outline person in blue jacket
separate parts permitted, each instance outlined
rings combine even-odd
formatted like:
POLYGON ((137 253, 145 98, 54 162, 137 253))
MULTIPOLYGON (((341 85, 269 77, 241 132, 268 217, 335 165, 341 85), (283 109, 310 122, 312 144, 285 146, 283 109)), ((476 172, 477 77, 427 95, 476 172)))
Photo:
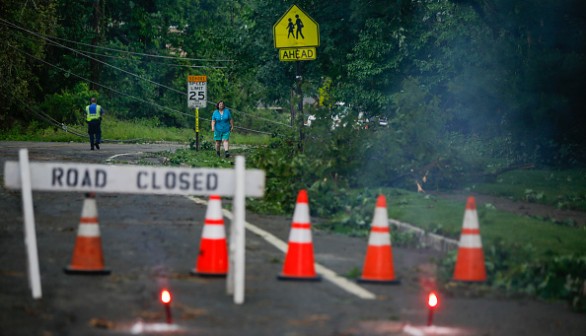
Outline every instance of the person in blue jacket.
POLYGON ((223 142, 224 149, 226 159, 230 156, 229 151, 229 140, 231 132, 234 128, 234 124, 231 112, 225 105, 223 101, 219 101, 216 105, 216 110, 213 112, 211 124, 211 129, 214 133, 215 147, 217 156, 220 157, 220 147, 223 142))
POLYGON ((92 97, 90 100, 90 105, 87 105, 85 109, 86 115, 86 119, 88 126, 88 131, 90 143, 90 149, 94 151, 94 147, 100 150, 101 136, 101 121, 105 111, 101 106, 96 103, 96 98, 92 97))

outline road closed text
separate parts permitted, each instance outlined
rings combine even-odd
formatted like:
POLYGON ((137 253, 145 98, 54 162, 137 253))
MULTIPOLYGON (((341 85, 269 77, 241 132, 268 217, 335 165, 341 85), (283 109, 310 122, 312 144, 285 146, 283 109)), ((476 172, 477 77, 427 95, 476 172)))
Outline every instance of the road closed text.
MULTIPOLYGON (((127 185, 127 189, 133 189, 139 191, 159 191, 164 193, 177 191, 192 192, 212 192, 218 189, 219 179, 218 174, 214 172, 188 171, 183 171, 139 170, 132 175, 136 176, 132 179, 126 178, 121 182, 127 184, 134 180, 134 185, 127 185)), ((77 167, 73 168, 53 167, 51 175, 51 186, 55 188, 78 188, 91 190, 108 189, 108 182, 114 180, 109 177, 108 171, 103 169, 81 168, 77 167)), ((120 183, 120 175, 113 174, 118 180, 120 183)))
POLYGON ((165 190, 170 191, 174 190, 191 191, 215 191, 218 187, 218 175, 212 172, 208 173, 196 172, 195 173, 185 172, 168 171, 161 174, 161 173, 145 171, 139 171, 136 180, 136 187, 141 190, 165 190))
POLYGON ((54 167, 52 170, 52 174, 51 185, 54 187, 73 187, 96 188, 104 188, 107 182, 107 172, 102 169, 85 169, 71 168, 65 169, 61 167, 54 167))

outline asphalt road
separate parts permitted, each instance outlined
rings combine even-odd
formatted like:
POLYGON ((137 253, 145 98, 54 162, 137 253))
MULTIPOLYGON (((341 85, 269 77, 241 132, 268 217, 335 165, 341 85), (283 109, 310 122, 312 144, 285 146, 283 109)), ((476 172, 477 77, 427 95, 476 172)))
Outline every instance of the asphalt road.
MULTIPOLYGON (((436 251, 393 247, 395 272, 401 280, 401 285, 360 285, 358 289, 374 294, 375 299, 365 299, 328 279, 325 273, 322 282, 294 282, 277 280, 276 275, 281 272, 284 255, 264 233, 269 233, 286 245, 292 217, 284 216, 262 216, 247 212, 246 221, 256 232, 246 231, 246 278, 245 303, 237 306, 226 292, 226 279, 194 277, 189 274, 195 265, 206 208, 187 197, 119 194, 97 194, 97 200, 101 235, 106 265, 113 273, 108 276, 84 276, 66 275, 62 270, 70 261, 84 199, 84 194, 72 192, 33 192, 43 294, 42 299, 33 300, 28 286, 20 193, 1 187, 0 194, 0 335, 123 335, 127 334, 250 335, 583 335, 586 325, 584 315, 571 313, 563 303, 549 303, 526 299, 509 299, 488 297, 444 296, 440 293, 440 307, 435 314, 433 327, 425 327, 428 315, 425 305, 426 293, 434 287, 435 270, 434 261, 442 255, 436 251), (165 325, 165 310, 157 298, 162 287, 169 287, 174 297, 171 307, 174 325, 165 325)), ((146 152, 173 150, 182 146, 167 144, 132 145, 104 144, 101 151, 89 151, 87 144, 0 142, 0 161, 17 160, 19 148, 29 148, 31 160, 100 163, 148 162, 146 152)), ((341 278, 361 270, 367 241, 364 237, 351 237, 312 230, 316 263, 341 278)))

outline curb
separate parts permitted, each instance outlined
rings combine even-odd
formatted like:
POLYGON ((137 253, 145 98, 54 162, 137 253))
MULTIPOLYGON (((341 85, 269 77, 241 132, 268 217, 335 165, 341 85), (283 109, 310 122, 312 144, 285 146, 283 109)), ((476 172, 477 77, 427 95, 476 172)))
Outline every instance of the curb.
POLYGON ((429 233, 422 229, 414 226, 410 224, 398 221, 399 220, 389 219, 389 223, 397 227, 397 230, 401 232, 410 232, 415 234, 415 235, 423 246, 428 247, 441 252, 446 252, 458 249, 459 242, 453 239, 447 238, 433 233, 429 233))

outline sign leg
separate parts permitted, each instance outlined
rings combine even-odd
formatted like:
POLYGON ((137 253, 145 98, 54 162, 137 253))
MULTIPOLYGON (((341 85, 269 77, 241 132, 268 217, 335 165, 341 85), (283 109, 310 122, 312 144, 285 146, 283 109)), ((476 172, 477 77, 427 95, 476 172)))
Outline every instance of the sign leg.
POLYGON ((32 291, 32 297, 39 300, 42 296, 39 265, 34 213, 33 206, 31 177, 28 153, 28 149, 21 149, 19 152, 21 182, 22 190, 21 189, 23 207, 24 223, 25 242, 27 254, 29 283, 32 291))
POLYGON ((235 190, 233 208, 234 206, 234 215, 233 219, 234 223, 234 228, 237 235, 235 235, 235 268, 234 272, 235 282, 234 301, 236 304, 240 304, 244 303, 245 275, 245 158, 242 156, 237 156, 235 160, 235 190))
POLYGON ((235 258, 236 250, 236 239, 235 220, 233 216, 231 223, 229 234, 229 245, 228 249, 229 255, 228 261, 229 263, 227 276, 226 289, 226 294, 234 296, 234 289, 235 285, 234 281, 235 258))
POLYGON ((196 142, 196 151, 199 151, 199 108, 196 108, 195 115, 195 124, 196 142))

